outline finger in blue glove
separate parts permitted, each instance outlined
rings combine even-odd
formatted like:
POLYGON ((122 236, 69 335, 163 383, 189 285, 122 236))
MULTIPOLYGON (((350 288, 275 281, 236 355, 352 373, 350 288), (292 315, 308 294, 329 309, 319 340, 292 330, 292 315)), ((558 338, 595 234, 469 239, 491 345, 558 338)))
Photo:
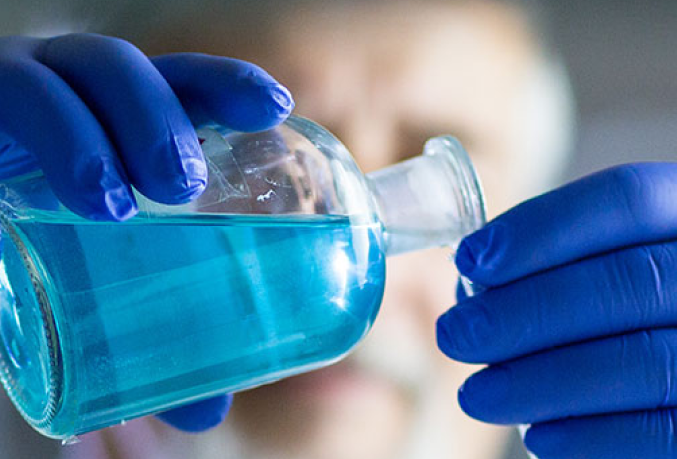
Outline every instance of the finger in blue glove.
POLYGON ((460 244, 455 259, 460 272, 472 281, 485 286, 501 285, 533 273, 592 255, 622 247, 677 237, 677 199, 677 163, 640 163, 619 166, 602 171, 520 204, 492 221, 483 228, 467 237, 460 244))
POLYGON ((646 410, 677 406, 677 386, 672 383, 677 377, 677 368, 672 355, 677 347, 677 329, 657 329, 626 334, 615 337, 590 341, 551 350, 494 365, 471 376, 464 384, 459 392, 459 402, 466 413, 479 420, 499 424, 529 424, 572 417, 646 410))
POLYGON ((541 459, 671 459, 675 457, 674 439, 677 434, 677 409, 664 409, 648 412, 626 413, 613 415, 578 418, 533 425, 527 430, 524 442, 528 449, 541 459))
POLYGON ((233 399, 232 395, 227 394, 200 401, 158 414, 156 417, 173 427, 186 432, 195 433, 203 432, 216 426, 224 420, 230 409, 233 399))
POLYGON ((136 213, 136 204, 131 193, 131 185, 150 198, 165 203, 183 203, 198 195, 206 184, 206 167, 191 121, 190 109, 200 113, 193 117, 223 122, 227 128, 253 130, 272 126, 284 120, 294 106, 289 93, 262 70, 248 63, 224 58, 193 58, 189 55, 158 59, 163 71, 180 86, 177 96, 168 80, 138 49, 123 40, 91 34, 74 34, 48 39, 10 37, 0 38, 0 144, 0 179, 39 166, 44 172, 59 199, 73 211, 88 218, 103 220, 125 220, 136 213), (186 65, 187 61, 194 67, 191 72, 175 70, 186 65), (199 80, 190 80, 190 76, 199 76, 199 80), (204 99, 212 102, 202 106, 204 99))
POLYGON ((150 59, 175 92, 196 127, 212 124, 224 126, 237 131, 250 132, 268 129, 284 121, 294 108, 294 102, 289 91, 275 80, 261 68, 253 64, 230 58, 193 53, 178 53, 154 57, 150 59))
POLYGON ((495 363, 558 346, 590 339, 650 328, 677 326, 677 270, 677 242, 644 245, 611 252, 539 273, 461 301, 438 319, 438 345, 450 358, 471 363, 495 363))

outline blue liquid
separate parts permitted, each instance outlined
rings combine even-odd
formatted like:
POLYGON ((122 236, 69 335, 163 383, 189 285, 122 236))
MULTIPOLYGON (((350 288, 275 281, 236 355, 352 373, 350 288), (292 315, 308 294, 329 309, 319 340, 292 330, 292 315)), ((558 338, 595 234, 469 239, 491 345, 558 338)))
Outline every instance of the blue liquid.
MULTIPOLYGON (((346 217, 321 216, 289 217, 196 215, 167 217, 161 220, 138 218, 119 224, 94 223, 53 213, 42 213, 14 221, 23 242, 41 257, 47 291, 54 314, 61 349, 63 394, 53 421, 39 429, 49 436, 62 437, 92 430, 208 396, 243 389, 332 363, 346 354, 368 331, 378 310, 383 292, 385 265, 380 229, 376 224, 357 224, 346 217)), ((22 263, 6 261, 7 274, 18 299, 27 288, 22 263)), ((14 370, 21 387, 44 388, 43 374, 20 367, 14 370)), ((26 338, 22 343, 28 356, 44 352, 44 341, 26 338)))

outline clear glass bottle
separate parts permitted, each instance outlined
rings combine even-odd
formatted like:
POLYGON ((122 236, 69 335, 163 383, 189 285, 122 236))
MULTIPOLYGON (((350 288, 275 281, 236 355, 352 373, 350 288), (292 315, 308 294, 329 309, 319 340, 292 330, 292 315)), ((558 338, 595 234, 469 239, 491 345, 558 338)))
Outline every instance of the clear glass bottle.
POLYGON ((364 177, 343 145, 327 131, 307 119, 293 117, 275 129, 253 134, 206 129, 199 132, 209 168, 209 183, 204 193, 192 203, 178 206, 160 205, 137 194, 140 212, 124 223, 91 222, 75 215, 57 201, 40 171, 0 182, 0 222, 2 242, 0 269, 0 377, 15 406, 36 430, 53 438, 66 438, 225 392, 234 392, 331 364, 346 355, 367 333, 378 311, 384 287, 386 256, 436 246, 453 246, 465 234, 479 227, 485 221, 481 190, 468 157, 456 139, 441 136, 427 141, 423 155, 364 177))

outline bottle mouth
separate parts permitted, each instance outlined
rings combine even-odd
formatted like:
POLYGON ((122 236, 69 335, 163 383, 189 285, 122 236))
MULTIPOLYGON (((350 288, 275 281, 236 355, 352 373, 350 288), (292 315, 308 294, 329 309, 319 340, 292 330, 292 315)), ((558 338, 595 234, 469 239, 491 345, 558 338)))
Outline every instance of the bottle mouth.
MULTIPOLYGON (((461 215, 465 216, 464 220, 466 227, 461 230, 467 235, 481 228, 486 222, 486 207, 483 190, 475 168, 469 156, 458 140, 451 136, 442 136, 429 139, 424 148, 424 156, 444 156, 445 160, 441 164, 446 164, 450 169, 449 173, 459 182, 457 199, 461 215)), ((482 291, 482 287, 472 282, 464 276, 460 276, 461 284, 467 296, 472 296, 482 291)))
POLYGON ((0 226, 2 230, 0 270, 0 378, 10 398, 24 418, 37 429, 50 424, 56 414, 62 393, 61 354, 58 336, 51 305, 45 287, 43 272, 37 259, 31 256, 32 250, 22 241, 18 231, 5 216, 0 216, 0 226))
POLYGON ((456 179, 459 185, 456 189, 458 193, 458 207, 464 217, 463 221, 466 226, 463 230, 467 235, 481 228, 486 222, 486 206, 483 189, 475 168, 468 154, 459 141, 454 136, 440 136, 429 139, 424 146, 424 156, 443 156, 446 161, 440 163, 447 165, 450 169, 449 173, 456 179))
POLYGON ((384 228, 387 256, 436 247, 448 247, 454 250, 461 239, 468 234, 480 228, 485 222, 485 209, 482 188, 470 158, 457 140, 449 136, 439 136, 426 141, 422 155, 371 173, 367 177, 379 218, 384 228))

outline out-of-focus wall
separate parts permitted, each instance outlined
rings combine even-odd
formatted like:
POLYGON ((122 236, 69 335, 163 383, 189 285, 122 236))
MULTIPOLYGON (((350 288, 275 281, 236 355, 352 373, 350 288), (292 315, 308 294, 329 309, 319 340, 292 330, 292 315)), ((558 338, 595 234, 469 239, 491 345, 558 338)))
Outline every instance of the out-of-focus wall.
POLYGON ((677 160, 677 3, 673 0, 656 0, 648 2, 638 2, 630 0, 548 0, 543 3, 549 13, 550 31, 555 47, 564 57, 567 63, 576 94, 579 116, 578 142, 570 174, 577 175, 614 164, 639 160, 677 160))

